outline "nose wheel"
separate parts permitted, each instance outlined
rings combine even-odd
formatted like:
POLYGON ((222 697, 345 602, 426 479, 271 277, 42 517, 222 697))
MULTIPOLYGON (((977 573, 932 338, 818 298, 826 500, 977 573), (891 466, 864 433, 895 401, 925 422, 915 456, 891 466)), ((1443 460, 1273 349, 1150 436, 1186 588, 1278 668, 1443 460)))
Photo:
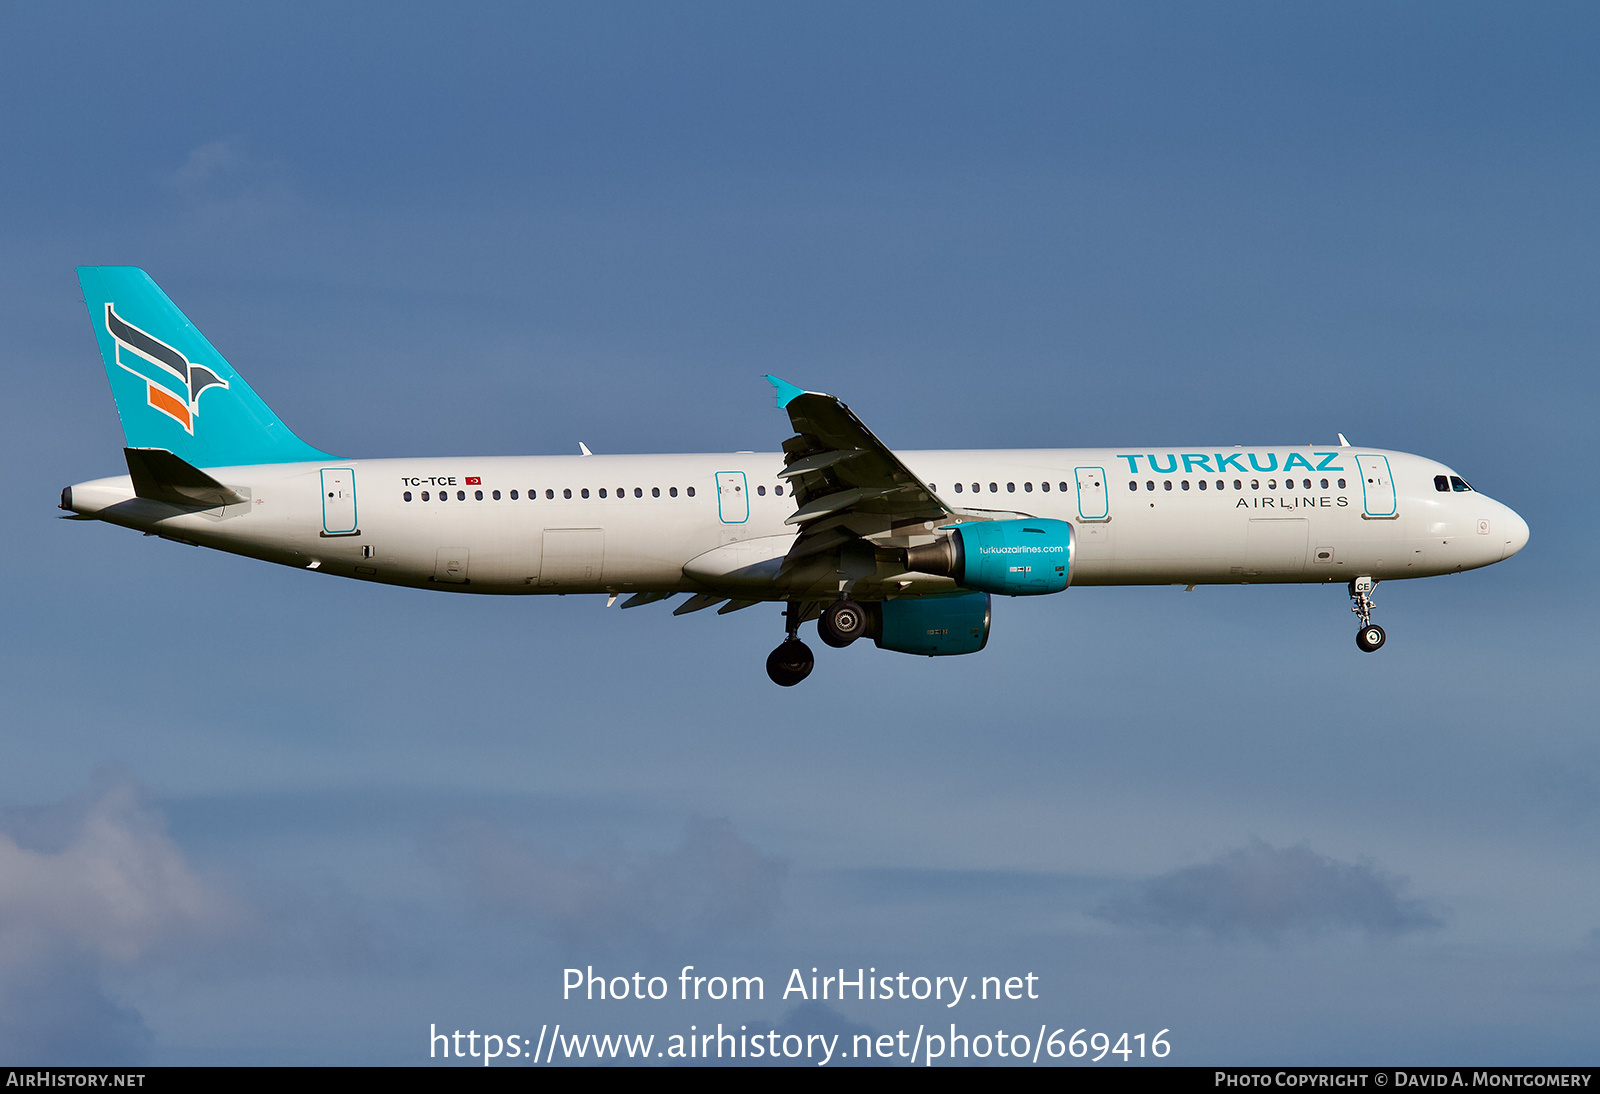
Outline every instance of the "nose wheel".
POLYGON ((1362 576, 1349 583, 1349 591, 1353 602, 1352 611, 1359 616, 1361 626, 1356 637, 1356 644, 1363 652, 1372 653, 1381 648, 1387 639, 1383 627, 1370 622, 1374 604, 1371 595, 1377 582, 1369 576, 1362 576))

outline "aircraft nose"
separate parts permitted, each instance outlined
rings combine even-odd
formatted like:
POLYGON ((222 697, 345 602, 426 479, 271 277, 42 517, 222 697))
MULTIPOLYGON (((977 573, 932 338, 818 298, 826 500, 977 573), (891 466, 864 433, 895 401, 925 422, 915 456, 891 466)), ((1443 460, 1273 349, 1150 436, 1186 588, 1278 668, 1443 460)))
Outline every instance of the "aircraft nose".
POLYGON ((1501 558, 1508 558, 1522 549, 1528 541, 1530 532, 1528 524, 1522 517, 1507 507, 1501 523, 1505 527, 1504 548, 1501 558))

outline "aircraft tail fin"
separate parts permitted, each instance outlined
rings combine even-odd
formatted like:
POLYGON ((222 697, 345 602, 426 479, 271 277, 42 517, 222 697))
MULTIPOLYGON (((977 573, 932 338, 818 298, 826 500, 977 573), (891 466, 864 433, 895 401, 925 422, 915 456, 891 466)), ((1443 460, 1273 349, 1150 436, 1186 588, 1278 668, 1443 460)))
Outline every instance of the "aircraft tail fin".
POLYGON ((192 468, 324 460, 331 457, 300 440, 276 415, 143 270, 135 267, 78 267, 79 279, 130 450, 164 449, 192 468))

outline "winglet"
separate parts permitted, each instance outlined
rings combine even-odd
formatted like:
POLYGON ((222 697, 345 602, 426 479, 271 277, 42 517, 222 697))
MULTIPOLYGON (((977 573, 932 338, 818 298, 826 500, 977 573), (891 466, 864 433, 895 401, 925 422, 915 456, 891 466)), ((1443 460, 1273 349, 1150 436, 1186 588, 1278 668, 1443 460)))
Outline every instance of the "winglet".
POLYGON ((789 383, 773 375, 768 374, 764 378, 775 388, 777 409, 784 409, 794 398, 807 393, 805 390, 789 383))
POLYGON ((1342 432, 1337 434, 1340 448, 1347 448, 1351 447, 1342 432))

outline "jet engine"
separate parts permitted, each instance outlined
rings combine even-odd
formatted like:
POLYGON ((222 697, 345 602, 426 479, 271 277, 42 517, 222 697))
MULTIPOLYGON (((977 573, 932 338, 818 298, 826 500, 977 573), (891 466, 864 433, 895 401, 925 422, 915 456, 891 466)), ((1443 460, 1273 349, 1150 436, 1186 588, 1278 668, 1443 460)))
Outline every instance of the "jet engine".
POLYGON ((978 652, 986 646, 990 624, 990 596, 984 592, 959 595, 910 598, 888 600, 877 606, 875 642, 880 649, 931 656, 958 655, 978 652))
POLYGON ((1006 595, 1038 595, 1063 591, 1070 582, 1074 540, 1071 524, 1054 519, 1019 519, 968 523, 951 528, 948 535, 932 544, 906 549, 906 566, 909 570, 951 577, 965 588, 1006 595))

